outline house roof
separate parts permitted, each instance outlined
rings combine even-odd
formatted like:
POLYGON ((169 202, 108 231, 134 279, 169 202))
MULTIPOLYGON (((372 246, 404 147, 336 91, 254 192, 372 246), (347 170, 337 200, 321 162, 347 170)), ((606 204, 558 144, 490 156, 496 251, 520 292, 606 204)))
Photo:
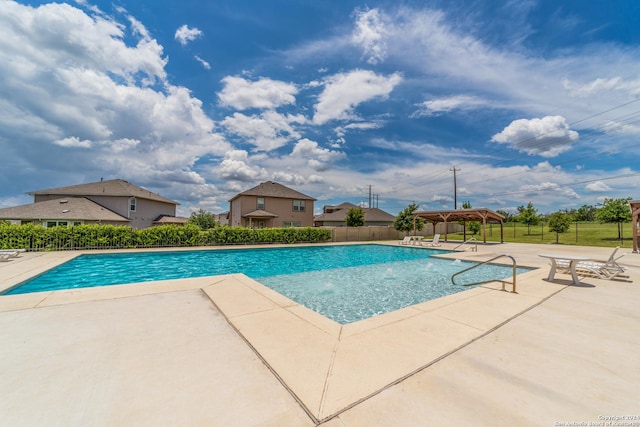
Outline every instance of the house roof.
POLYGON ((316 199, 273 181, 268 181, 260 184, 233 197, 230 201, 234 200, 241 196, 253 196, 268 197, 292 199, 305 200, 316 200, 316 199))
POLYGON ((40 220, 99 221, 117 222, 128 223, 128 219, 84 197, 68 197, 70 198, 49 200, 30 204, 0 209, 0 219, 40 220))
MULTIPOLYGON (((348 202, 346 202, 336 206, 331 206, 331 208, 336 209, 333 212, 320 214, 314 217, 314 221, 323 221, 344 222, 349 209, 357 207, 357 206, 348 202)), ((378 208, 362 208, 365 222, 391 222, 395 220, 396 217, 378 208)))
POLYGON ((186 224, 188 220, 188 218, 184 217, 179 217, 168 215, 161 215, 154 220, 154 224, 159 225, 168 225, 172 224, 181 225, 186 224))
POLYGON ((83 197, 88 196, 106 196, 133 197, 151 200, 178 205, 179 203, 159 195, 148 190, 120 179, 114 179, 91 183, 47 189, 29 192, 26 194, 33 195, 50 195, 73 196, 83 197))
POLYGON ((273 218, 278 217, 278 215, 264 210, 256 210, 252 211, 241 216, 243 217, 248 218, 264 218, 269 217, 273 218))

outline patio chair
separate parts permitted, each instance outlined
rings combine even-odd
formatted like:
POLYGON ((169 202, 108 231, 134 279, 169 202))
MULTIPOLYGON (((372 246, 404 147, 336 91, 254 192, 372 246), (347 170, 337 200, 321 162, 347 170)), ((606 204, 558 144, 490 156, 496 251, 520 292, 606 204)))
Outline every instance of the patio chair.
POLYGON ((399 242, 399 244, 404 245, 410 245, 412 243, 412 239, 411 236, 405 236, 403 240, 399 242))
MULTIPOLYGON (((619 245, 612 252, 610 256, 606 261, 602 260, 591 260, 578 262, 576 266, 576 271, 583 275, 588 275, 603 279, 611 280, 618 278, 627 278, 630 276, 624 274, 625 268, 617 263, 617 261, 627 254, 622 254, 616 257, 616 254, 619 249, 619 245)), ((562 262, 557 266, 564 270, 568 270, 569 266, 568 262, 562 262)))
POLYGON ((8 257, 17 257, 19 253, 19 251, 15 250, 0 250, 0 255, 4 256, 5 255, 8 257))
POLYGON ((434 234, 434 236, 432 240, 431 241, 427 241, 421 242, 421 245, 430 247, 441 246, 441 245, 439 242, 440 234, 434 234))
POLYGON ((2 253, 0 253, 0 262, 4 262, 9 260, 12 257, 8 254, 2 253))

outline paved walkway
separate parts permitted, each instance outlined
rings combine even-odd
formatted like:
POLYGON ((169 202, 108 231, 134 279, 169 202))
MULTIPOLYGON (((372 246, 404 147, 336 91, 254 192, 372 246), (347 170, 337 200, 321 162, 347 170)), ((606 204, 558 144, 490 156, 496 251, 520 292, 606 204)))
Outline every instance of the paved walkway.
MULTIPOLYGON (((570 286, 570 276, 558 274, 553 284, 545 280, 549 268, 538 253, 569 251, 605 259, 612 249, 507 244, 480 246, 478 252, 455 253, 454 257, 483 260, 503 252, 515 256, 519 264, 543 267, 519 277, 517 294, 499 291, 499 286, 489 285, 343 327, 296 304, 241 275, 236 275, 14 296, 0 296, 0 417, 6 425, 86 426, 163 425, 303 426, 544 425, 605 421, 604 417, 640 416, 640 285, 640 254, 629 254, 620 261, 628 266, 629 283, 584 278, 581 286, 570 286)), ((0 264, 0 290, 74 255, 69 253, 25 254, 17 261, 0 264)))

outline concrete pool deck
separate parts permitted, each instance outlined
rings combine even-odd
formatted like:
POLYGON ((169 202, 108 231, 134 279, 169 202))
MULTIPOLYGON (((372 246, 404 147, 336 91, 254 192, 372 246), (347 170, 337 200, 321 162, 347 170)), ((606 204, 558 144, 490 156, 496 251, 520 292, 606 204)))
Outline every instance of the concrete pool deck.
MULTIPOLYGON (((603 417, 638 416, 630 422, 640 422, 640 254, 628 254, 619 261, 628 268, 629 282, 583 278, 581 286, 573 286, 569 275, 558 274, 554 282, 545 281, 550 268, 539 253, 569 253, 607 259, 612 248, 517 244, 478 245, 478 252, 457 252, 449 256, 479 261, 504 253, 514 256, 520 265, 542 268, 518 276, 517 294, 502 292, 497 284, 487 285, 362 321, 342 326, 297 304, 242 275, 233 275, 0 297, 0 416, 7 425, 167 425, 300 426, 547 425, 606 421, 603 417)), ((0 291, 76 255, 68 252, 28 253, 0 265, 0 291)), ((454 243, 443 243, 442 249, 454 248, 454 243)))

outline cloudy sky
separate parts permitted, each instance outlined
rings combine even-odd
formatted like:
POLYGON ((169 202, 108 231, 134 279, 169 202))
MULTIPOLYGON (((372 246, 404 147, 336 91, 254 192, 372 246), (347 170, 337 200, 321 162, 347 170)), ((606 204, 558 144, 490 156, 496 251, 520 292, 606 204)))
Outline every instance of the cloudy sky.
POLYGON ((195 1, 142 0, 45 2, 0 0, 0 208, 32 202, 25 192, 116 178, 124 179, 178 201, 181 216, 201 208, 217 213, 227 210, 229 197, 270 179, 317 198, 316 213, 325 205, 346 202, 368 204, 370 188, 375 205, 394 215, 414 201, 424 210, 453 209, 455 169, 457 202, 469 201, 474 206, 508 210, 530 202, 542 212, 597 204, 607 197, 640 197, 640 2, 624 0, 593 1, 517 0, 368 1, 246 0, 195 1))

